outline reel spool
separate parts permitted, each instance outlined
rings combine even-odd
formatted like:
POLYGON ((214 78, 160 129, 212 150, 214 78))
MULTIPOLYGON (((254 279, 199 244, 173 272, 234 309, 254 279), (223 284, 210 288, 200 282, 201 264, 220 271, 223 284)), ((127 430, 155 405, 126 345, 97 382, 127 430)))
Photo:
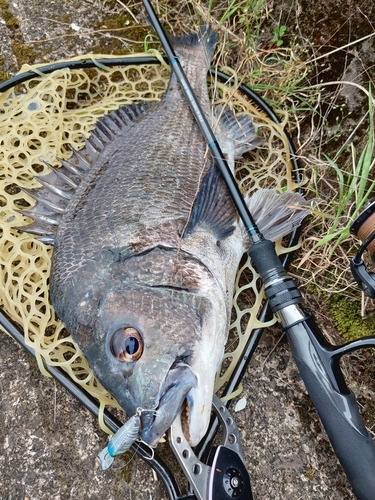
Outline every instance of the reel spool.
POLYGON ((351 259, 350 267, 354 278, 367 297, 375 299, 375 273, 368 271, 362 258, 363 253, 366 249, 370 252, 372 260, 375 263, 375 200, 359 215, 350 228, 350 232, 358 237, 363 242, 358 251, 355 257, 351 259))

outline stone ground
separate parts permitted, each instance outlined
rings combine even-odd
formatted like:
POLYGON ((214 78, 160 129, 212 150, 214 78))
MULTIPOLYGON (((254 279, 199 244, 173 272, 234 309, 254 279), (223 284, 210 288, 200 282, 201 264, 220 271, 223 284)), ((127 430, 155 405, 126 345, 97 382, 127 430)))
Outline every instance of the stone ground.
MULTIPOLYGON (((100 430, 96 420, 56 383, 40 374, 35 362, 9 337, 0 331, 0 500, 65 500, 69 499, 118 500, 165 500, 167 496, 162 484, 146 464, 128 454, 123 461, 117 460, 112 469, 102 473, 95 457, 106 443, 106 436, 100 430)), ((272 500, 284 499, 337 500, 349 500, 355 498, 337 461, 301 381, 286 343, 276 329, 265 333, 243 382, 248 403, 245 410, 234 415, 242 436, 246 466, 250 472, 255 499, 272 500)), ((102 53, 113 49, 111 40, 92 30, 92 25, 99 29, 105 24, 110 2, 67 0, 19 0, 12 2, 0 1, 0 35, 3 72, 14 73, 23 62, 44 62, 100 49, 102 53)), ((351 375, 350 385, 358 396, 367 416, 366 423, 371 426, 375 425, 375 418, 367 415, 374 395, 374 386, 359 381, 365 356, 356 356, 348 369, 351 375)), ((322 14, 321 34, 327 29, 327 22, 339 6, 333 0, 322 14)), ((329 322, 322 311, 318 311, 318 320, 325 328, 329 322)), ((307 17, 305 1, 297 5, 307 17)), ((165 445, 160 452, 168 456, 168 449, 165 445)), ((317 1, 316 19, 321 5, 317 1)), ((374 54, 373 44, 366 49, 374 54)))

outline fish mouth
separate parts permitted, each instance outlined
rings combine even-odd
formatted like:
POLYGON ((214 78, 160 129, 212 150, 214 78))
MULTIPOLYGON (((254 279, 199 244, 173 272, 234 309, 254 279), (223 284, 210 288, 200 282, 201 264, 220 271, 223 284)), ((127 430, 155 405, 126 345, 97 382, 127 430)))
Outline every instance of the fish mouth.
POLYGON ((141 438, 144 442, 153 447, 156 446, 160 439, 170 427, 181 410, 187 409, 186 403, 190 407, 193 401, 189 393, 191 389, 197 387, 198 381, 196 376, 189 365, 183 362, 179 361, 173 363, 167 374, 162 386, 160 393, 159 404, 155 410, 146 409, 142 412, 141 419, 141 438))

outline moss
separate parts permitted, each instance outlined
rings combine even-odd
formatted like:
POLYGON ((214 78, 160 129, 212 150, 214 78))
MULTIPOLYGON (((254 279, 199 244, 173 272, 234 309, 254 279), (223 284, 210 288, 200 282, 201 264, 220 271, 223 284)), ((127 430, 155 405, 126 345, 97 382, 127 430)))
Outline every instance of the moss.
POLYGON ((17 18, 14 15, 8 8, 9 6, 7 2, 0 2, 0 7, 2 16, 8 29, 12 31, 19 29, 19 22, 17 18))
POLYGON ((72 18, 70 14, 68 13, 66 13, 62 16, 61 21, 62 22, 68 24, 70 24, 72 22, 72 18))
POLYGON ((12 46, 12 50, 16 58, 20 67, 24 64, 33 64, 37 55, 35 51, 28 45, 18 41, 12 41, 11 46, 12 46))
POLYGON ((327 302, 328 311, 334 320, 334 324, 337 329, 339 334, 343 336, 347 340, 354 340, 354 339, 374 334, 375 328, 375 317, 371 317, 363 319, 360 314, 360 307, 358 302, 348 301, 347 298, 337 295, 333 295, 327 302))
MULTIPOLYGON (((35 51, 28 45, 23 43, 23 38, 20 29, 19 21, 9 9, 9 3, 3 0, 0 0, 0 6, 1 14, 10 33, 9 33, 12 41, 11 44, 14 55, 16 57, 19 67, 26 63, 30 64, 34 62, 36 55, 35 51)), ((0 79, 6 79, 9 77, 8 73, 3 70, 0 70, 0 79)), ((0 63, 1 67, 4 62, 4 58, 0 63)))
POLYGON ((305 477, 310 481, 312 481, 314 478, 315 472, 313 468, 311 467, 309 467, 305 469, 304 472, 305 477))
POLYGON ((120 473, 121 479, 127 483, 128 484, 131 482, 133 469, 135 462, 135 455, 133 451, 129 451, 118 457, 123 463, 122 468, 121 466, 120 473))
POLYGON ((130 22, 129 16, 121 15, 117 15, 119 16, 113 16, 109 18, 107 18, 103 20, 103 24, 109 29, 119 29, 123 28, 129 24, 130 22))
POLYGON ((1 69, 0 70, 0 82, 2 82, 9 79, 10 78, 10 74, 7 72, 1 69))
POLYGON ((15 30, 19 29, 19 21, 14 16, 7 21, 6 22, 6 26, 11 30, 15 30))
POLYGON ((13 14, 6 8, 3 8, 2 11, 2 16, 5 22, 8 22, 12 17, 13 19, 13 14))
POLYGON ((94 53, 100 53, 107 52, 116 55, 127 54, 131 52, 138 52, 143 51, 143 46, 139 42, 143 42, 149 31, 149 27, 142 27, 134 26, 134 23, 130 16, 122 15, 114 15, 105 19, 99 24, 94 27, 97 29, 103 29, 103 25, 109 30, 115 30, 112 38, 105 37, 101 37, 99 44, 93 48, 94 53))
POLYGON ((93 47, 93 53, 98 54, 102 54, 104 53, 114 55, 123 55, 129 53, 129 49, 125 48, 123 44, 122 44, 120 40, 112 39, 107 40, 103 40, 97 45, 93 47))

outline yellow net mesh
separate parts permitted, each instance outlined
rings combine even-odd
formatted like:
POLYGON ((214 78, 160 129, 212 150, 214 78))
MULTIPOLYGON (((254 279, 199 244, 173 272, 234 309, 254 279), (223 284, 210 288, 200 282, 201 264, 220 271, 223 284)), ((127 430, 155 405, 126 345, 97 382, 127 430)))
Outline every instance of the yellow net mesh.
MULTIPOLYGON (((1 284, 0 307, 23 329, 26 341, 35 351, 40 369, 45 375, 44 363, 63 367, 74 381, 81 385, 100 402, 100 426, 109 432, 103 422, 103 411, 106 406, 118 407, 117 402, 100 386, 79 349, 56 316, 48 298, 48 282, 52 248, 39 242, 34 236, 12 229, 31 222, 15 210, 25 208, 34 202, 19 187, 33 188, 41 186, 33 176, 49 170, 39 158, 48 158, 51 164, 58 164, 56 157, 67 159, 71 154, 66 146, 78 149, 83 148, 83 136, 88 136, 98 118, 118 107, 135 101, 161 99, 171 72, 167 64, 156 65, 134 65, 110 68, 97 67, 89 70, 58 70, 51 74, 39 75, 18 87, 0 95, 0 221, 0 254, 1 284)), ((225 68, 232 76, 230 85, 211 81, 211 94, 218 105, 229 101, 237 110, 250 113, 258 124, 262 135, 266 138, 266 144, 252 155, 251 162, 241 161, 237 167, 237 173, 242 191, 250 193, 262 186, 295 189, 287 142, 281 126, 276 125, 239 91, 236 74, 225 68)), ((270 325, 259 321, 258 316, 263 298, 258 276, 249 262, 242 264, 237 277, 231 334, 221 372, 217 377, 216 390, 223 386, 231 374, 247 340, 255 328, 270 325)), ((290 251, 279 243, 277 247, 279 254, 290 251)))

